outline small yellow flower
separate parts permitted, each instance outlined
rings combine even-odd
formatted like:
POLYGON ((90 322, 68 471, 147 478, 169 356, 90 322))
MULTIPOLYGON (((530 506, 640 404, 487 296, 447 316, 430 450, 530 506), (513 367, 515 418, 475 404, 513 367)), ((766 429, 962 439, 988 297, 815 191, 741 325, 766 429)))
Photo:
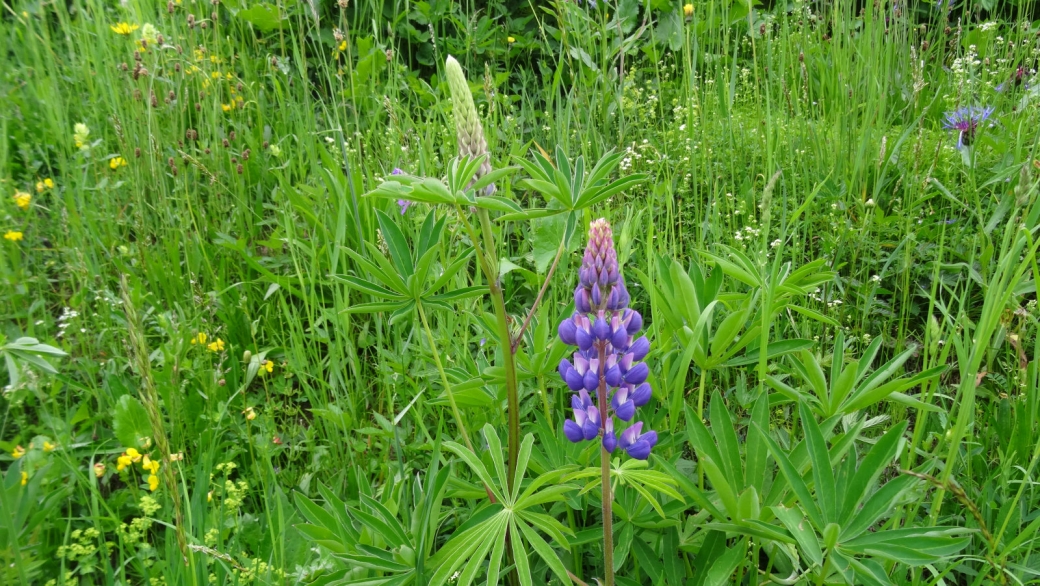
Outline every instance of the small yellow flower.
POLYGON ((209 491, 207 494, 207 502, 212 502, 213 496, 213 491, 209 491))
POLYGON ((229 112, 235 108, 235 102, 233 101, 229 104, 222 104, 222 109, 225 113, 229 112))
POLYGON ((348 41, 345 40, 341 41, 337 48, 339 52, 345 52, 347 48, 347 42, 348 41))
POLYGON ((11 454, 14 459, 19 459, 25 455, 26 451, 22 446, 18 445, 12 450, 11 454))
POLYGON ((694 9, 692 3, 688 3, 683 6, 683 12, 685 17, 691 17, 693 13, 694 9))
POLYGON ((211 78, 215 80, 220 78, 221 75, 219 71, 213 71, 211 74, 211 78))
POLYGON ((507 38, 507 42, 510 44, 515 43, 516 39, 513 37, 512 36, 508 36, 507 38))
POLYGON ((7 231, 4 235, 4 239, 8 240, 12 242, 17 242, 23 240, 23 233, 20 231, 7 231))
POLYGON ((159 483, 159 477, 154 474, 149 475, 147 480, 149 486, 149 490, 153 492, 158 489, 159 483))
POLYGON ((52 451, 57 447, 56 444, 54 444, 48 441, 44 441, 43 444, 42 448, 44 452, 48 452, 48 453, 52 451))
POLYGON ((125 454, 117 457, 117 472, 121 472, 128 467, 132 466, 132 458, 125 454))
POLYGON ((132 462, 137 462, 142 459, 142 455, 134 448, 128 448, 125 453, 126 456, 130 457, 132 462))
POLYGON ((55 184, 51 178, 47 178, 37 182, 35 186, 38 193, 42 193, 44 191, 48 189, 54 189, 55 184))
POLYGON ((28 192, 16 191, 13 199, 16 205, 23 210, 27 210, 30 205, 32 197, 28 192))
POLYGON ((116 170, 120 167, 127 165, 127 161, 121 156, 113 157, 109 162, 110 169, 116 170))
POLYGON ((21 474, 21 486, 23 486, 27 485, 28 479, 28 474, 26 471, 22 471, 21 474))
POLYGON ((172 462, 183 461, 184 457, 183 453, 181 452, 177 452, 179 453, 170 454, 169 458, 170 462, 172 462))
POLYGON ((103 462, 98 462, 93 466, 95 476, 98 478, 102 478, 106 470, 106 466, 103 462))
POLYGON ((254 420, 257 416, 257 415, 252 406, 242 412, 247 420, 250 421, 254 420))
POLYGON ((196 344, 200 345, 204 345, 208 338, 207 334, 203 333, 199 333, 191 340, 191 344, 196 345, 196 344))
POLYGON ((129 35, 133 32, 139 28, 139 26, 135 24, 131 24, 124 22, 120 22, 115 25, 111 25, 110 29, 114 32, 121 35, 129 35))
POLYGON ((142 461, 142 469, 151 473, 152 474, 156 474, 160 467, 160 462, 156 460, 151 460, 149 456, 145 455, 142 461))
POLYGON ((260 369, 259 371, 262 376, 265 372, 269 373, 273 372, 274 364, 271 360, 266 360, 260 364, 260 369))
POLYGON ((217 338, 215 341, 207 345, 208 349, 213 352, 217 352, 225 350, 225 343, 221 338, 217 338))

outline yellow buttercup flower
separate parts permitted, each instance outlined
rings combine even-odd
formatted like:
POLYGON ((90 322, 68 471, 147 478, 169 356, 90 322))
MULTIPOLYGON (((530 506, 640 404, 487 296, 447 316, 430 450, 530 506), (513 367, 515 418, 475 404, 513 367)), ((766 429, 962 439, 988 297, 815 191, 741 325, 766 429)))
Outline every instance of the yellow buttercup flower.
POLYGON ((692 3, 688 3, 683 6, 684 17, 691 17, 693 13, 694 9, 692 3))
POLYGON ((218 337, 215 341, 207 345, 208 349, 213 352, 217 352, 225 350, 225 344, 223 340, 218 337))
POLYGON ((32 197, 28 192, 16 191, 15 196, 14 194, 13 199, 16 205, 23 210, 27 210, 30 205, 32 197))
POLYGON ((115 170, 123 166, 127 166, 127 162, 121 155, 116 157, 112 158, 109 162, 110 169, 115 170))
POLYGON ((17 242, 23 240, 23 233, 20 231, 7 231, 4 235, 4 239, 8 240, 12 242, 17 242))
POLYGON ((156 474, 149 475, 147 480, 149 486, 149 490, 153 492, 158 489, 159 483, 159 479, 156 474))
POLYGON ((265 372, 269 373, 273 372, 274 363, 270 360, 266 360, 260 364, 260 369, 259 371, 262 376, 265 372))
POLYGON ((25 455, 26 451, 22 446, 18 445, 12 450, 11 454, 14 459, 19 459, 25 455))
POLYGON ((28 479, 28 474, 26 471, 22 471, 21 474, 21 486, 23 486, 27 485, 28 479))
POLYGON ((114 32, 121 35, 129 35, 135 31, 140 27, 135 24, 131 24, 124 22, 120 22, 115 25, 111 25, 110 29, 114 32))
POLYGON ((204 333, 199 333, 191 340, 191 344, 196 345, 196 344, 200 345, 204 345, 208 339, 208 335, 204 333))
POLYGON ((103 462, 98 462, 93 467, 96 478, 101 478, 104 474, 106 470, 106 466, 103 462))
POLYGON ((48 452, 48 453, 52 451, 57 447, 56 444, 54 444, 48 441, 44 441, 43 444, 42 448, 44 452, 48 452))

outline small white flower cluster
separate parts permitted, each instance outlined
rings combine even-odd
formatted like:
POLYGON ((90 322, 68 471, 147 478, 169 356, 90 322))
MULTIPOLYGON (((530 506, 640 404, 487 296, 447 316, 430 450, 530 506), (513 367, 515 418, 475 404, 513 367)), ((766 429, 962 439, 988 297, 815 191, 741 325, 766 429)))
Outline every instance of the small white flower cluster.
MULTIPOLYGON (((78 312, 68 307, 64 307, 62 314, 57 318, 59 331, 56 337, 61 338, 65 335, 66 329, 72 325, 71 321, 80 316, 78 312)), ((81 332, 85 332, 85 329, 81 329, 81 332)))

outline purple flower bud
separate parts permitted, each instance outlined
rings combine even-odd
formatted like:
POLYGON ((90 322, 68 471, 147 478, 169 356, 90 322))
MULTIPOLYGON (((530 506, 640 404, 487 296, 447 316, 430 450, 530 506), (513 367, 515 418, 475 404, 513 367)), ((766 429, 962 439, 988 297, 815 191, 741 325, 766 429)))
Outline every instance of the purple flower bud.
POLYGON ((563 377, 563 379, 571 391, 578 391, 584 389, 584 379, 577 369, 570 368, 563 377))
POLYGON ((654 445, 657 443, 658 439, 656 432, 652 431, 641 433, 643 422, 637 422, 624 431, 620 436, 618 446, 625 450, 631 457, 642 460, 647 459, 654 445))
POLYGON ((626 327, 628 334, 633 335, 641 329, 643 324, 643 320, 641 314, 634 310, 627 310, 625 318, 626 323, 626 327))
POLYGON ((577 328, 572 317, 561 321, 558 327, 558 333, 560 338, 565 344, 572 345, 577 345, 576 338, 576 332, 577 328))
POLYGON ((617 445, 617 437, 614 431, 612 419, 608 419, 606 422, 604 435, 602 439, 602 446, 608 453, 612 453, 617 445))
POLYGON ((581 425, 572 420, 568 419, 564 422, 564 433, 568 440, 574 443, 579 443, 585 439, 581 425))
POLYGON ((583 328, 576 328, 575 339, 577 345, 581 350, 586 351, 593 347, 594 340, 591 334, 583 328))
POLYGON ((396 167, 392 170, 391 175, 400 175, 404 173, 402 169, 396 167))
POLYGON ((619 387, 622 383, 622 374, 620 368, 616 365, 609 368, 606 372, 604 377, 608 386, 613 387, 619 387))
POLYGON ((641 362, 634 366, 625 373, 624 378, 625 382, 635 385, 640 384, 646 380, 649 372, 648 366, 645 363, 641 362))
POLYGON ((648 403, 652 395, 652 390, 650 384, 645 382, 631 391, 631 400, 636 407, 640 407, 648 403))
POLYGON ((591 304, 596 307, 599 307, 602 303, 602 293, 598 283, 594 283, 592 287, 591 296, 591 304))
POLYGON ((594 406, 590 406, 585 410, 586 416, 585 420, 582 426, 583 435, 585 440, 591 440, 599 435, 600 425, 600 418, 598 410, 594 406))
POLYGON ((575 305, 575 310, 580 313, 585 314, 591 312, 591 305, 589 291, 579 286, 575 291, 574 297, 575 305))
POLYGON ((650 348, 650 344, 646 336, 642 336, 642 337, 633 342, 627 351, 632 355, 634 361, 640 361, 646 356, 650 348))
POLYGON ((619 327, 613 331, 611 338, 611 344, 614 348, 622 351, 628 347, 629 333, 624 327, 619 327))
POLYGON ((634 417, 636 406, 629 396, 629 389, 625 386, 621 386, 614 394, 612 401, 612 406, 616 415, 624 421, 629 421, 634 417))
POLYGON ((598 369, 595 370, 591 369, 585 373, 583 380, 584 389, 590 392, 597 390, 599 383, 599 378, 598 369))
POLYGON ((603 317, 598 317, 592 327, 592 334, 597 341, 606 341, 610 339, 612 334, 610 327, 603 317))

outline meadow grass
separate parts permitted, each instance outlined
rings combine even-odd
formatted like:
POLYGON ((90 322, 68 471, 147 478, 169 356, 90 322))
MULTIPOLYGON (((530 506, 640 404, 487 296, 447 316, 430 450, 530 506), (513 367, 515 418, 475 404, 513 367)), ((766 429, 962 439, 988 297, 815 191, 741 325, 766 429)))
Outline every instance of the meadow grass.
MULTIPOLYGON (((452 539, 489 518, 491 487, 462 462, 465 443, 494 471, 487 426, 507 428, 501 342, 489 296, 452 299, 450 311, 357 313, 373 295, 336 277, 372 278, 366 260, 392 251, 382 223, 391 218, 411 247, 422 241, 427 214, 450 218, 433 246, 437 274, 474 241, 450 208, 367 196, 398 168, 411 175, 443 178, 458 151, 444 59, 456 56, 469 79, 495 169, 556 152, 590 166, 610 151, 623 154, 610 179, 644 173, 647 181, 577 213, 573 239, 562 216, 492 224, 489 235, 512 331, 517 331, 564 248, 518 354, 521 432, 535 438, 528 477, 566 470, 571 490, 541 505, 542 535, 576 581, 604 575, 600 507, 595 450, 569 444, 560 432, 571 401, 557 373, 556 324, 568 314, 587 227, 597 217, 609 218, 634 303, 646 318, 654 399, 641 415, 661 437, 647 468, 617 468, 613 561, 620 584, 826 583, 935 584, 1040 583, 1038 461, 1040 457, 1036 282, 1040 27, 1035 2, 793 3, 695 2, 688 10, 674 2, 344 2, 27 2, 3 4, 0 140, 0 308, 6 373, 0 424, 0 584, 389 584, 488 581, 483 556, 467 563, 474 574, 438 575, 452 539), (838 546, 836 529, 787 522, 857 490, 855 471, 878 465, 863 494, 901 489, 881 507, 868 536, 909 531, 932 550, 912 552, 901 544, 838 546), (962 133, 943 127, 947 112, 992 107, 989 117, 962 133), (746 344, 726 358, 725 323, 746 344), (884 462, 867 457, 894 430, 884 462), (544 528, 564 527, 566 544, 544 528)), ((523 170, 497 183, 497 193, 527 209, 548 205, 523 170)), ((447 292, 489 284, 473 261, 443 284, 447 292)), ((531 554, 532 583, 562 582, 547 562, 531 554)))

